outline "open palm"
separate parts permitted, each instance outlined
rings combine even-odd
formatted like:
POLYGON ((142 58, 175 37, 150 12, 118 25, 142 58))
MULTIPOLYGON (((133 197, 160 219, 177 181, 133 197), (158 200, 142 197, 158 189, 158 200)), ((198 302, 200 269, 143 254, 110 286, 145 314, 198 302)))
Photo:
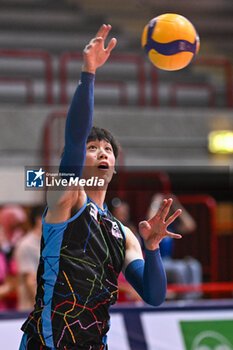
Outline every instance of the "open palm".
POLYGON ((170 199, 164 199, 157 212, 152 218, 147 221, 143 221, 139 223, 139 228, 140 234, 144 241, 146 248, 153 250, 157 248, 159 243, 161 242, 164 237, 168 236, 172 238, 176 238, 178 239, 182 237, 180 234, 176 234, 168 231, 167 228, 181 213, 182 211, 179 209, 173 214, 167 218, 173 199, 169 198, 170 199))
POLYGON ((104 47, 105 43, 105 39, 107 38, 108 34, 111 29, 111 25, 107 25, 103 24, 99 30, 96 35, 89 43, 85 48, 83 52, 84 57, 84 61, 83 70, 91 73, 95 73, 96 69, 104 64, 108 58, 112 50, 115 46, 117 42, 116 38, 112 38, 106 48, 104 47))

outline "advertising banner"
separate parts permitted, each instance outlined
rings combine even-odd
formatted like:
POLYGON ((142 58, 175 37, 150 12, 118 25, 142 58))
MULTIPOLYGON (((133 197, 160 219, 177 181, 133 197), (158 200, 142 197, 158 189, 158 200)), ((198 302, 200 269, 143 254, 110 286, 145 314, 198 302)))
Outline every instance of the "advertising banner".
MULTIPOLYGON (((219 305, 212 306, 208 306, 208 303, 200 305, 187 307, 177 306, 169 306, 165 303, 163 307, 158 308, 146 307, 116 307, 111 309, 111 326, 108 337, 109 350, 213 350, 233 350, 233 302, 223 306, 219 305)), ((22 336, 20 328, 27 315, 20 313, 5 313, 0 315, 0 349, 17 350, 22 336)))

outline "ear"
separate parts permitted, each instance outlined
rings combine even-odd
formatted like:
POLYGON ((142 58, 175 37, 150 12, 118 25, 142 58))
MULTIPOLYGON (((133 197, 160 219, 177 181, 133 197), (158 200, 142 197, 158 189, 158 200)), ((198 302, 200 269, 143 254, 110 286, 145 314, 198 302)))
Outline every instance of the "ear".
POLYGON ((116 168, 115 170, 114 168, 113 174, 117 174, 116 168))

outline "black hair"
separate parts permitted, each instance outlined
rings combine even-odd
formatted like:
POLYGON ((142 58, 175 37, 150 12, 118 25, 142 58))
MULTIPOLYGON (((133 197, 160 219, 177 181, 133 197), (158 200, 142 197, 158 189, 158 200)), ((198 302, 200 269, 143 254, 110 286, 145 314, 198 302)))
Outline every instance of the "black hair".
POLYGON ((117 158, 120 148, 119 144, 111 133, 107 130, 103 128, 98 128, 100 127, 93 126, 87 140, 87 143, 92 141, 99 140, 99 141, 104 140, 111 144, 115 158, 117 159, 117 158))
POLYGON ((45 206, 39 205, 34 207, 31 210, 29 217, 30 223, 32 227, 34 227, 36 222, 36 220, 38 217, 42 217, 43 213, 45 209, 45 206))

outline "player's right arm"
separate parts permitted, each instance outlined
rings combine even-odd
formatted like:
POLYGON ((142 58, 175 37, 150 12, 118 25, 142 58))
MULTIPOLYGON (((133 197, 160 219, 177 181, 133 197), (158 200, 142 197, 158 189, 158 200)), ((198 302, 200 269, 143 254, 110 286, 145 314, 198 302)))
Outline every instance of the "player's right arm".
MULTIPOLYGON (((65 147, 59 169, 60 173, 72 173, 77 177, 81 177, 85 161, 86 151, 86 142, 92 126, 92 121, 94 101, 94 80, 96 69, 104 64, 108 58, 111 51, 116 45, 116 39, 112 38, 105 50, 104 43, 111 28, 111 25, 102 25, 96 35, 85 48, 83 52, 84 62, 83 62, 81 79, 73 97, 66 120, 65 139, 65 147)), ((75 190, 52 190, 47 192, 47 199, 48 209, 46 217, 46 222, 56 223, 65 221, 69 218, 71 209, 75 204, 80 207, 85 203, 85 196, 83 191, 75 190)))

